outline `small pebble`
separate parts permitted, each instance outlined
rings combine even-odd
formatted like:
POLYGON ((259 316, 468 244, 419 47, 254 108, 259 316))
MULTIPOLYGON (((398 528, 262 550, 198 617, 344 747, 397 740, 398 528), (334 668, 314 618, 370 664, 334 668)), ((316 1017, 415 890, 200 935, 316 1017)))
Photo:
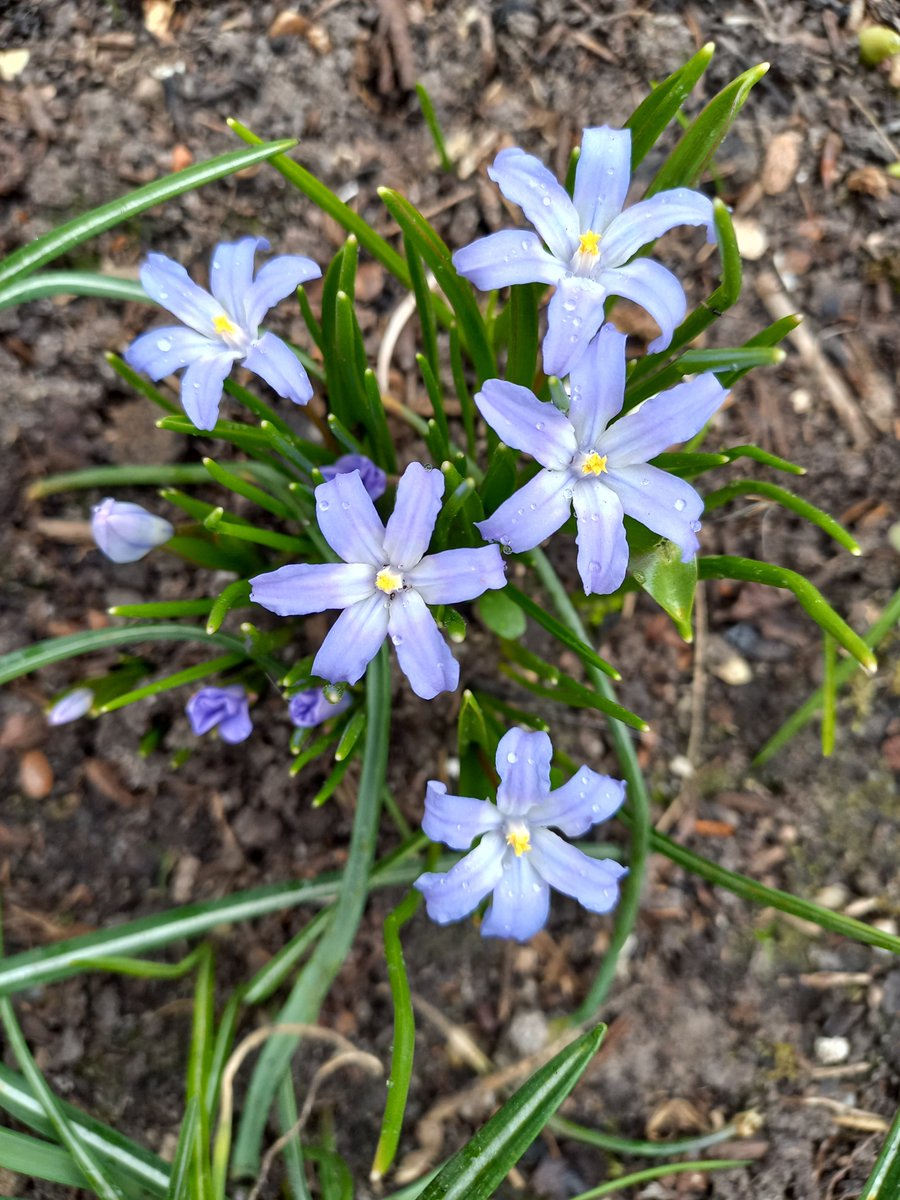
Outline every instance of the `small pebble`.
POLYGON ((54 779, 52 768, 45 754, 39 750, 31 750, 24 754, 20 760, 19 773, 19 781, 23 792, 31 799, 39 800, 48 796, 52 788, 54 779))
POLYGON ((847 1038, 838 1036, 832 1037, 821 1036, 815 1039, 814 1047, 816 1059, 824 1065, 836 1065, 844 1062, 848 1059, 850 1051, 850 1044, 847 1038))

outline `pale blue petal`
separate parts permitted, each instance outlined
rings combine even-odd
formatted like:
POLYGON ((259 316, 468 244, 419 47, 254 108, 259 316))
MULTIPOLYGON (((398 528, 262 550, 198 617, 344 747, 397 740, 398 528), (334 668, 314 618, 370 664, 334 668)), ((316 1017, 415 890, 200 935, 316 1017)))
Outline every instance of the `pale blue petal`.
POLYGON ((280 616, 301 615, 346 608, 363 600, 375 593, 373 567, 367 564, 326 563, 322 564, 291 564, 251 578, 251 601, 280 616))
POLYGON ((422 463, 414 462, 407 467, 398 484, 393 512, 387 522, 384 541, 385 561, 402 571, 410 569, 418 563, 427 550, 440 508, 446 482, 441 471, 427 468, 422 463))
POLYGON ((521 942, 527 941, 545 925, 549 911, 549 887, 532 865, 530 853, 517 856, 509 850, 503 860, 503 876, 493 891, 492 902, 486 913, 481 929, 482 936, 511 938, 521 942))
POLYGON ((510 497, 488 519, 475 523, 484 540, 494 541, 516 553, 532 549, 562 526, 570 514, 574 482, 570 472, 542 469, 538 474, 510 497))
POLYGON ((324 640, 313 662, 313 673, 331 683, 345 682, 352 684, 359 680, 382 644, 387 633, 390 602, 382 593, 376 593, 344 610, 324 640))
POLYGON ((424 873, 413 884, 424 896, 428 915, 440 925, 458 920, 473 911, 498 882, 503 872, 502 863, 506 847, 502 834, 495 832, 488 832, 477 847, 464 857, 447 873, 424 873))
POLYGON ((145 291, 152 299, 198 332, 221 344, 221 339, 215 330, 214 319, 221 314, 221 305, 207 292, 191 280, 185 268, 162 254, 150 253, 140 270, 140 282, 145 291))
POLYGON ((92 535, 98 547, 108 558, 117 563, 128 563, 140 560, 154 548, 166 542, 173 537, 175 531, 170 522, 149 512, 139 505, 131 502, 123 502, 107 497, 93 508, 91 522, 92 535))
POLYGON ((617 493, 625 513, 656 533, 676 543, 681 548, 684 563, 690 561, 700 547, 696 534, 704 505, 702 498, 691 485, 682 479, 649 465, 636 465, 612 470, 604 478, 604 482, 617 493))
POLYGON ((623 404, 626 375, 625 347, 627 338, 610 323, 605 323, 571 371, 569 379, 570 393, 569 419, 575 431, 579 448, 583 450, 594 449, 611 419, 620 412, 623 404))
POLYGON ((616 590, 624 580, 628 563, 628 547, 625 535, 622 506, 616 493, 605 485, 606 475, 600 479, 583 479, 576 484, 573 499, 577 523, 577 565, 585 593, 608 594, 616 590))
POLYGON ((570 837, 581 836, 593 825, 608 819, 619 809, 625 798, 625 784, 621 781, 597 773, 583 765, 567 784, 551 792, 548 798, 527 812, 526 819, 530 825, 554 826, 570 837))
POLYGON ((548 306, 548 330, 543 342, 542 349, 544 371, 549 375, 565 376, 573 369, 602 325, 604 318, 604 304, 609 292, 605 286, 605 273, 600 283, 587 278, 570 275, 561 280, 548 306))
POLYGON ((388 632, 397 654, 399 664, 416 695, 423 699, 430 699, 442 692, 455 690, 459 680, 459 667, 423 599, 414 589, 410 588, 396 594, 390 603, 388 632))
POLYGON ((268 250, 269 244, 265 239, 249 236, 234 242, 224 242, 217 245, 212 256, 210 274, 210 286, 212 294, 229 316, 247 332, 255 332, 255 326, 251 327, 247 319, 247 297, 252 285, 254 261, 256 250, 268 250))
POLYGON ((646 400, 619 420, 605 435, 602 442, 602 452, 608 456, 610 469, 646 462, 676 443, 685 442, 699 432, 723 402, 728 393, 712 373, 706 373, 692 380, 683 382, 646 400))
POLYGON ((320 529, 329 545, 345 562, 366 563, 379 569, 387 563, 384 546, 385 531, 358 471, 339 475, 315 488, 317 518, 320 529))
POLYGON ((489 379, 474 397, 476 405, 486 421, 506 444, 531 455, 543 466, 555 470, 561 470, 569 465, 577 449, 575 433, 567 416, 549 402, 541 401, 526 387, 499 379, 489 379))
POLYGON ((643 247, 677 225, 706 226, 708 241, 715 241, 712 201, 700 192, 685 188, 677 188, 659 193, 632 206, 613 220, 606 231, 601 244, 601 254, 604 265, 617 267, 625 263, 643 247))
POLYGON ((128 347, 123 356, 126 362, 135 370, 144 372, 154 380, 158 380, 186 366, 195 359, 217 353, 222 347, 220 341, 213 341, 192 329, 182 326, 168 326, 153 329, 141 335, 128 347))
POLYGON ((295 292, 300 285, 321 276, 321 269, 314 261, 304 256, 284 255, 272 259, 262 266, 250 288, 245 300, 248 328, 255 330, 267 312, 281 300, 295 292))
POLYGON ((481 238, 454 253, 451 259, 458 273, 469 280, 478 288, 485 291, 509 285, 536 282, 554 284, 565 273, 568 264, 557 259, 545 249, 539 237, 530 231, 506 230, 481 238))
POLYGON ((488 171, 489 178, 496 182, 507 199, 521 207, 525 215, 541 236, 553 254, 564 262, 568 262, 577 248, 580 230, 576 211, 571 199, 553 175, 538 159, 518 148, 509 148, 501 151, 488 171))
POLYGON ((500 782, 497 793, 497 803, 499 811, 506 816, 522 816, 533 805, 550 793, 550 765, 552 757, 552 746, 548 735, 543 732, 530 732, 514 726, 501 739, 496 750, 495 763, 500 782))
POLYGON ((532 831, 531 861, 534 867, 551 887, 574 898, 591 912, 606 913, 616 906, 619 894, 619 880, 627 871, 619 863, 609 859, 601 860, 591 858, 549 830, 538 827, 532 831))
POLYGON ((230 372, 236 357, 235 351, 228 350, 208 356, 196 359, 190 363, 182 378, 180 395, 183 408, 192 422, 198 429, 212 430, 216 423, 225 379, 230 372))
POLYGON ((313 395, 313 388, 306 371, 299 359, 284 341, 271 332, 266 332, 259 341, 253 344, 244 356, 243 365, 266 382, 278 395, 299 405, 305 405, 313 395))
POLYGON ((453 604, 474 599, 482 595, 485 591, 502 588, 506 582, 504 561, 498 545, 470 549, 464 548, 447 550, 424 558, 405 576, 406 582, 418 592, 427 604, 453 604))
POLYGON ((228 744, 237 744, 242 742, 250 736, 253 730, 252 722, 245 702, 243 707, 233 715, 225 718, 219 723, 218 732, 221 739, 228 744))
POLYGON ((440 842, 454 849, 467 849, 476 838, 502 825, 503 819, 496 806, 488 801, 448 794, 446 786, 441 782, 432 780, 427 783, 425 802, 425 813, 422 823, 422 828, 428 838, 435 842, 440 842))
POLYGON ((631 174, 631 131, 603 126, 585 129, 576 170, 573 198, 583 232, 589 230, 602 234, 621 211, 626 200, 631 174))
POLYGON ((648 349, 651 353, 664 349, 669 345, 674 330, 684 318, 686 310, 686 299, 682 286, 671 272, 660 264, 648 258, 641 258, 628 265, 614 270, 602 270, 600 279, 610 295, 620 296, 633 301, 645 309, 660 326, 661 336, 649 344, 648 349))

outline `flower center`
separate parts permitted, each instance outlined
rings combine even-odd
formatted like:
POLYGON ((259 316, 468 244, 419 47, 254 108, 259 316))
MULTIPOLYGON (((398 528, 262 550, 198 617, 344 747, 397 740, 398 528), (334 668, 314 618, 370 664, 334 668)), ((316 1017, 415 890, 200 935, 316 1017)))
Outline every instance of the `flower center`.
POLYGON ((506 836, 506 842, 514 851, 516 857, 520 857, 532 849, 529 829, 523 823, 509 827, 506 836))
POLYGON ((595 257, 599 255, 599 245, 602 235, 590 230, 580 236, 579 243, 579 252, 583 255, 595 257))
POLYGON ((238 328, 232 320, 224 313, 217 316, 213 319, 213 325, 216 333, 224 337, 232 336, 238 332, 238 328))
POLYGON ((375 580, 375 587, 383 592, 387 594, 391 594, 403 588, 403 575, 388 564, 377 573, 375 580))
POLYGON ((586 455, 581 465, 581 473, 586 476, 589 475, 598 476, 604 473, 608 473, 607 462, 607 456, 601 455, 595 451, 592 451, 586 455))

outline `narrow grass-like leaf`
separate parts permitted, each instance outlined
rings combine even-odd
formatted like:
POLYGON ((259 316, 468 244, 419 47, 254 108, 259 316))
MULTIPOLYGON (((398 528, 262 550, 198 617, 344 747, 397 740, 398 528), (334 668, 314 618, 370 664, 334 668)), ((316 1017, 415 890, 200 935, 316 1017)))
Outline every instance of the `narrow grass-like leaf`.
POLYGON ((433 437, 433 460, 437 466, 451 456, 449 429, 440 384, 425 356, 417 353, 416 358, 431 404, 434 415, 434 428, 437 433, 433 437))
POLYGON ((268 547, 293 556, 301 555, 308 547, 304 539, 251 525, 222 520, 213 513, 207 519, 207 528, 219 535, 254 544, 268 547))
POLYGON ((724 1160, 706 1159, 689 1162, 671 1163, 665 1165, 646 1168, 642 1170, 624 1175, 578 1194, 571 1200, 598 1200, 602 1197, 620 1193, 624 1189, 655 1180, 686 1173, 699 1174, 708 1171, 731 1170, 743 1169, 753 1164, 751 1160, 724 1160))
POLYGON ((690 59, 666 79, 657 85, 625 122, 625 127, 631 130, 632 138, 631 166, 634 171, 678 112, 686 99, 707 68, 715 50, 715 45, 711 42, 706 44, 690 59))
POLYGON ((669 472, 685 478, 693 478, 709 470, 725 465, 730 461, 724 453, 702 453, 672 452, 661 454, 650 460, 651 464, 669 472))
POLYGON ((188 1200, 190 1189, 192 1159, 196 1151, 196 1144, 199 1132, 199 1117, 200 1107, 198 1099, 194 1096, 186 1105, 185 1114, 180 1128, 178 1141, 172 1163, 170 1180, 165 1200, 188 1200))
POLYGON ((584 641, 572 633, 569 629, 513 584, 508 582, 503 593, 563 645, 577 655, 582 662, 615 680, 620 680, 621 676, 618 670, 601 657, 584 641))
POLYGON ((641 732, 646 732, 650 727, 642 718, 616 702, 608 700, 604 696, 568 679, 561 680, 558 684, 545 687, 537 684, 527 677, 504 665, 500 668, 508 677, 525 689, 542 698, 554 700, 573 708, 590 708, 601 712, 613 720, 619 721, 641 732))
POLYGON ((111 352, 107 352, 104 356, 109 366, 132 388, 165 412, 178 415, 184 413, 181 404, 173 400, 152 383, 145 375, 136 371, 119 356, 111 352))
POLYGON ((359 738, 364 731, 366 723, 366 712, 364 708, 359 708, 352 716, 345 726, 334 755, 336 762, 341 762, 348 757, 355 746, 359 738))
POLYGON ((493 513, 515 490, 518 455, 502 442, 498 442, 491 454, 487 470, 479 490, 484 510, 488 514, 493 513))
POLYGON ((451 370, 457 397, 460 407, 466 438, 466 449, 469 456, 474 458, 475 448, 475 427, 476 411, 472 395, 467 383, 465 368, 463 363, 461 338, 457 324, 453 323, 450 328, 450 350, 451 370))
POLYGON ((73 968, 85 970, 97 970, 139 978, 165 979, 169 980, 181 978, 197 967, 198 951, 194 951, 176 963, 155 962, 136 958, 120 956, 109 956, 73 962, 73 968))
POLYGON ((107 610, 110 616, 149 620, 165 620, 204 615, 210 611, 212 601, 208 598, 199 598, 195 600, 175 601, 154 601, 132 604, 115 605, 107 610))
POLYGON ((208 457, 203 457, 202 462, 210 477, 232 492, 242 496, 266 511, 285 520, 290 520, 293 514, 288 506, 262 489, 246 481, 208 457))
POLYGON ((288 1192, 293 1200, 312 1200, 307 1183, 299 1132, 297 1131, 298 1113, 293 1083, 290 1074, 286 1074, 279 1085, 277 1101, 279 1124, 282 1136, 286 1136, 293 1129, 293 1134, 283 1147, 282 1153, 284 1157, 288 1192))
POLYGON ((66 491, 94 488, 103 489, 140 486, 162 486, 172 484, 192 484, 205 482, 208 473, 198 464, 170 464, 148 465, 135 464, 93 467, 82 470, 47 476, 30 485, 27 494, 29 499, 36 499, 66 491))
POLYGON ((263 431, 247 424, 220 419, 213 430, 199 430, 186 415, 173 415, 159 419, 156 423, 157 428, 186 436, 220 439, 233 444, 252 456, 267 447, 268 440, 263 431))
MULTIPOLYGON (((196 1102, 198 1107, 198 1121, 190 1172, 192 1182, 191 1191, 193 1200, 210 1200, 214 1193, 214 1184, 208 1150, 209 1142, 210 1114, 206 1106, 206 1099, 214 1034, 214 995, 215 983, 213 950, 208 943, 198 948, 198 965, 192 1014, 192 1033, 187 1070, 186 1103, 196 1102)), ((215 1193, 220 1198, 224 1197, 224 1180, 222 1190, 215 1193)))
POLYGON ((99 708, 98 715, 106 714, 131 704, 176 688, 190 684, 228 670, 246 660, 246 654, 242 652, 223 655, 173 674, 139 688, 122 694, 107 702, 99 708))
POLYGON ((367 409, 366 424, 370 432, 376 461, 382 465, 389 474, 397 472, 397 466, 393 440, 388 427, 384 403, 378 385, 376 373, 367 367, 363 374, 363 390, 367 409))
POLYGON ((206 633, 210 636, 218 631, 229 612, 236 608, 245 607, 245 602, 249 602, 250 588, 250 580, 240 579, 226 586, 212 604, 206 626, 206 633))
POLYGON ((439 158, 442 170, 450 174, 454 169, 454 165, 448 154, 442 132, 428 91, 420 81, 415 84, 415 89, 425 121, 434 142, 439 158))
POLYGON ((323 932, 328 920, 328 910, 325 909, 314 917, 296 934, 276 952, 247 985, 244 995, 245 1003, 249 1005, 265 1003, 286 980, 296 964, 307 950, 323 932))
POLYGON ((747 458, 781 471, 787 473, 800 476, 806 474, 806 468, 790 461, 770 453, 753 444, 746 444, 729 448, 720 452, 731 462, 741 458, 747 458))
POLYGON ((773 483, 755 480, 744 479, 734 481, 705 496, 705 511, 710 512, 740 496, 757 495, 776 502, 822 530, 855 556, 862 554, 859 545, 849 532, 828 514, 790 491, 773 483))
POLYGON ((557 1115, 549 1122, 548 1128, 554 1133, 581 1143, 609 1151, 618 1156, 658 1158, 670 1158, 685 1154, 694 1154, 713 1146, 740 1136, 734 1121, 711 1133, 697 1136, 660 1141, 630 1139, 592 1129, 557 1115))
POLYGON ((408 235, 404 233, 403 240, 404 250, 409 266, 420 326, 424 353, 433 374, 437 379, 440 369, 434 301, 420 256, 415 245, 408 235))
POLYGON ((68 1152, 59 1146, 12 1130, 0 1128, 0 1167, 7 1171, 37 1179, 80 1189, 85 1187, 85 1178, 68 1152))
POLYGON ((487 692, 481 691, 473 694, 482 707, 497 713, 502 718, 505 725, 518 724, 524 727, 544 732, 549 732, 550 727, 547 721, 535 714, 510 704, 487 692))
POLYGON ((331 797, 337 789, 347 772, 354 756, 354 752, 352 748, 342 760, 338 761, 311 801, 311 808, 321 808, 331 797))
POLYGON ((509 346, 505 377, 509 381, 531 389, 536 375, 539 340, 538 300, 542 289, 536 284, 518 284, 511 288, 509 304, 509 346))
POLYGON ((821 744, 823 757, 830 757, 834 750, 835 742, 836 716, 836 667, 837 663, 836 642, 830 635, 825 634, 823 640, 823 682, 822 689, 823 701, 821 731, 821 744))
POLYGON ((891 1200, 900 1195, 900 1110, 898 1110, 871 1174, 864 1185, 857 1200, 891 1200))
POLYGON ((493 632, 503 639, 516 640, 523 636, 527 628, 527 620, 523 611, 503 589, 484 593, 476 602, 476 610, 483 623, 493 632))
MULTIPOLYGON (((802 322, 802 316, 791 314, 774 322, 749 339, 745 344, 746 347, 763 346, 776 346, 802 322)), ((752 367, 744 366, 722 376, 720 381, 724 387, 731 388, 752 367)))
POLYGON ((141 286, 139 282, 114 276, 84 271, 42 272, 44 273, 21 278, 12 283, 0 288, 0 309, 35 300, 62 295, 69 295, 107 299, 115 301, 153 303, 141 286))

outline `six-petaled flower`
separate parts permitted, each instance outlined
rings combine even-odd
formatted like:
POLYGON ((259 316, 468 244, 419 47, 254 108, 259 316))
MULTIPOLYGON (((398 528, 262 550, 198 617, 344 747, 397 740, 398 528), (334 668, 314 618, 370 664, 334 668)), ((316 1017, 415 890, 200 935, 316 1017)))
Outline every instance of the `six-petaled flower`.
POLYGON ((496 766, 500 781, 496 805, 484 800, 448 794, 444 784, 431 780, 427 786, 423 828, 428 837, 456 849, 467 849, 477 837, 481 842, 446 873, 424 873, 414 884, 425 897, 428 915, 441 924, 459 920, 472 912, 489 893, 493 898, 480 929, 483 935, 527 940, 543 927, 548 915, 550 887, 575 898, 590 911, 603 914, 614 908, 625 869, 612 859, 593 859, 549 830, 553 826, 569 837, 579 836, 617 811, 624 798, 624 784, 582 766, 567 784, 552 792, 550 786, 551 741, 545 733, 531 733, 515 728, 506 733, 497 747, 496 766))
POLYGON ((573 505, 577 521, 578 569, 586 593, 610 593, 623 582, 629 561, 623 518, 626 514, 681 547, 684 562, 696 554, 703 500, 689 483, 648 463, 649 459, 698 432, 728 395, 711 372, 657 394, 610 425, 623 406, 625 378, 625 336, 606 324, 571 373, 568 416, 552 404, 538 400, 528 389, 502 380, 489 380, 475 399, 480 412, 505 443, 531 454, 544 468, 478 526, 483 536, 518 552, 532 549, 564 523, 573 505))
POLYGON ((140 272, 141 285, 151 298, 184 322, 184 326, 155 328, 137 338, 124 355, 130 365, 157 380, 186 367, 181 384, 181 399, 185 411, 197 428, 208 430, 215 426, 225 379, 237 360, 271 386, 282 397, 304 406, 312 396, 312 387, 304 367, 287 344, 271 332, 261 333, 259 327, 267 311, 303 283, 321 276, 320 268, 308 257, 285 255, 272 258, 253 275, 255 252, 269 249, 266 239, 247 236, 234 243, 220 243, 213 252, 210 277, 211 294, 192 282, 184 267, 159 253, 150 253, 140 272))
POLYGON ((712 203, 702 193, 683 187, 664 191, 623 211, 631 175, 631 131, 605 127, 585 128, 572 198, 540 160, 515 147, 500 151, 488 173, 509 201, 519 205, 538 233, 510 229, 487 236, 455 252, 453 262, 459 272, 483 291, 511 284, 538 282, 557 286, 548 308, 548 331, 542 349, 545 372, 559 376, 569 374, 604 321, 604 305, 609 296, 625 297, 644 307, 658 323, 662 333, 649 350, 664 349, 686 312, 683 287, 668 269, 646 257, 633 258, 639 250, 672 228, 681 224, 706 226, 709 240, 714 240, 712 203))
POLYGON ((345 692, 339 699, 332 701, 321 686, 295 693, 288 702, 289 714, 294 725, 301 728, 312 728, 344 712, 351 704, 351 696, 345 692))
POLYGON ((238 684, 224 687, 211 686, 202 688, 189 699, 185 710, 194 733, 201 736, 216 727, 222 740, 230 744, 237 744, 247 739, 252 732, 252 724, 249 714, 248 698, 244 687, 238 684))
POLYGON ((128 563, 140 560, 156 547, 170 540, 174 534, 174 529, 170 522, 149 512, 136 503, 120 501, 107 497, 93 508, 91 522, 92 535, 98 547, 106 557, 117 563, 128 563))
POLYGON ((251 600, 280 615, 301 615, 333 609, 344 610, 324 640, 313 662, 313 673, 330 682, 357 682, 388 635, 414 692, 425 700, 458 686, 459 668, 427 606, 470 600, 505 584, 504 564, 497 546, 448 550, 426 556, 445 486, 443 474, 412 462, 399 481, 393 513, 384 527, 357 471, 340 475, 316 488, 317 519, 323 535, 342 563, 288 565, 252 578, 251 600))

